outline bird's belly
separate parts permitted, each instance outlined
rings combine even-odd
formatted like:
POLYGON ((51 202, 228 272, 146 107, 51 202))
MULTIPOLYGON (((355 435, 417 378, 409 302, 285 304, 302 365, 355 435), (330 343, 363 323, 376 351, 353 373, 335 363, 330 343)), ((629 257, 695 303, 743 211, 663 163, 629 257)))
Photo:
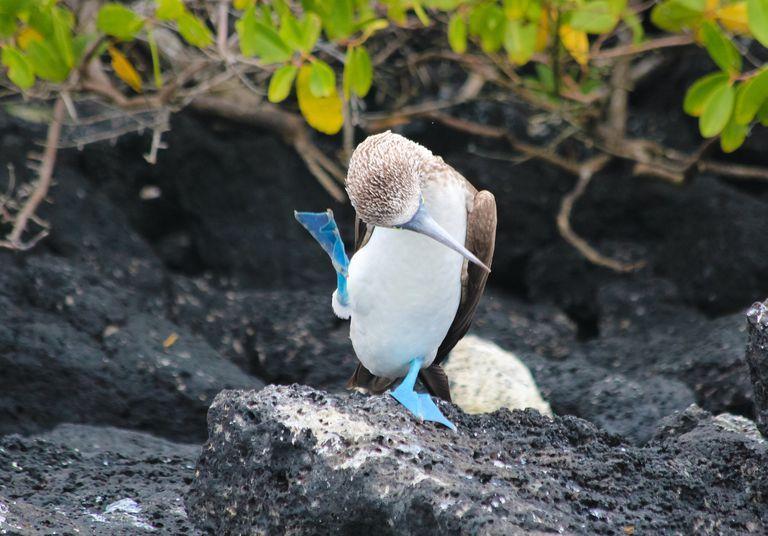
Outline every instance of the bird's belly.
POLYGON ((349 288, 351 311, 350 335, 358 359, 373 375, 394 378, 405 376, 411 360, 423 357, 425 367, 430 365, 455 316, 460 300, 462 259, 460 255, 430 239, 408 231, 377 228, 370 242, 353 257, 349 272, 349 288))

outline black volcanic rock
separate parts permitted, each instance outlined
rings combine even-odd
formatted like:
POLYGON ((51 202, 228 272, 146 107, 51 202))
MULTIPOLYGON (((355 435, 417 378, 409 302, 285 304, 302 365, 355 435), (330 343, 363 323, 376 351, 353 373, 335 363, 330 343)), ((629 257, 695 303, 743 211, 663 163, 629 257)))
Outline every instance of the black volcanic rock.
POLYGON ((11 435, 0 438, 0 534, 62 534, 131 535, 149 533, 198 535, 187 516, 182 497, 193 477, 195 460, 200 450, 198 446, 169 442, 146 434, 113 428, 78 425, 62 425, 48 433, 33 437, 11 435))
POLYGON ((458 426, 457 434, 431 423, 418 423, 388 396, 332 395, 301 386, 271 386, 259 392, 224 391, 216 399, 209 412, 209 432, 186 503, 189 515, 198 528, 210 534, 505 534, 526 532, 583 534, 650 533, 764 533, 768 528, 767 487, 764 480, 768 448, 747 419, 729 416, 714 417, 695 407, 669 420, 650 446, 636 448, 580 419, 571 417, 546 418, 535 411, 506 411, 470 416, 443 402, 441 406, 458 426))
POLYGON ((747 313, 749 337, 746 354, 746 359, 749 366, 751 378, 754 390, 755 416, 758 427, 764 435, 768 436, 768 300, 762 303, 756 302, 747 313))

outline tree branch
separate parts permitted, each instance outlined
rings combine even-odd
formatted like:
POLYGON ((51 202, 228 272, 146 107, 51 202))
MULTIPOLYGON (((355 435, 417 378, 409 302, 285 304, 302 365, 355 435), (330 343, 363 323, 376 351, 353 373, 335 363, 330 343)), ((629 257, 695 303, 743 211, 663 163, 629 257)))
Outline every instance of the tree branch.
POLYGON ((19 213, 15 216, 13 228, 5 240, 0 242, 0 247, 18 250, 28 250, 49 233, 45 228, 28 242, 22 241, 22 236, 27 226, 28 221, 33 218, 38 206, 45 198, 52 182, 53 173, 62 126, 66 109, 64 99, 60 96, 55 102, 52 120, 48 128, 45 148, 36 186, 19 213))

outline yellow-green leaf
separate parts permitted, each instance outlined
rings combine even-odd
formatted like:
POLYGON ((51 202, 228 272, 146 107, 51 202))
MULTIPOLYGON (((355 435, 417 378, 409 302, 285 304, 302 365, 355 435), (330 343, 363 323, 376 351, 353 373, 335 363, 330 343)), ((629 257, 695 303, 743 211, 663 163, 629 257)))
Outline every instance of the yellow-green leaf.
POLYGON ((331 135, 338 133, 343 124, 342 101, 336 92, 327 97, 315 97, 309 87, 312 67, 305 65, 300 68, 297 78, 296 85, 297 97, 300 110, 310 126, 323 133, 331 135))
POLYGON ((144 21, 140 16, 121 4, 115 3, 108 3, 101 7, 97 16, 97 28, 104 33, 125 40, 130 40, 134 38, 142 28, 144 21))
POLYGON ((748 23, 752 34, 763 46, 768 47, 768 0, 747 0, 748 4, 748 23))
POLYGON ((559 32, 560 38, 563 45, 572 57, 582 66, 586 66, 588 62, 589 44, 588 38, 586 32, 575 30, 568 25, 562 25, 559 32))
POLYGON ((285 65, 274 72, 270 80, 268 91, 268 100, 274 103, 278 103, 286 99, 290 93, 291 88, 298 72, 298 68, 293 65, 285 65))
POLYGON ((728 83, 729 76, 725 73, 717 72, 705 76, 697 80, 687 91, 684 100, 683 107, 686 114, 696 117, 700 117, 703 112, 707 101, 712 95, 716 89, 723 85, 728 83))
POLYGON ((173 20, 177 20, 182 14, 186 12, 186 9, 182 0, 158 0, 158 6, 156 12, 157 19, 162 21, 173 20))
POLYGON ((518 20, 524 18, 527 11, 531 0, 504 0, 503 4, 504 6, 504 12, 507 18, 511 20, 518 20))
POLYGON ((467 50, 467 25, 463 16, 458 13, 454 13, 449 20, 448 31, 448 38, 449 44, 452 50, 457 53, 462 54, 467 50))
POLYGON ((731 153, 740 147, 743 143, 749 130, 749 127, 745 125, 740 125, 735 122, 732 117, 722 131, 720 142, 722 150, 726 153, 731 153))
POLYGON ((717 18, 724 28, 735 33, 744 34, 749 34, 749 27, 746 1, 741 1, 718 8, 715 13, 717 18))
POLYGON ((768 68, 764 68, 760 73, 742 84, 741 90, 737 94, 734 115, 734 119, 737 124, 745 125, 751 122, 764 102, 768 99, 768 68))
POLYGON ((618 15, 614 13, 611 4, 606 0, 594 0, 583 5, 572 12, 569 24, 575 30, 580 30, 589 33, 597 34, 609 32, 615 27, 618 22, 618 15))
POLYGON ((735 98, 735 92, 732 86, 726 83, 719 86, 707 101, 703 112, 699 120, 699 125, 700 131, 703 137, 707 138, 715 136, 723 130, 732 114, 735 98))
POLYGON ((30 42, 35 41, 42 41, 44 38, 38 31, 31 27, 27 26, 20 31, 16 37, 16 41, 18 45, 21 50, 26 50, 28 47, 30 42))
POLYGON ((312 93, 316 97, 327 97, 336 92, 335 83, 336 85, 336 78, 333 69, 325 62, 321 60, 312 61, 309 86, 312 93))
POLYGON ((535 24, 531 23, 524 23, 519 20, 508 20, 506 26, 504 38, 504 46, 510 60, 517 65, 524 65, 529 61, 534 52, 538 30, 535 24))
POLYGON ((114 47, 111 46, 107 49, 111 58, 111 64, 116 75, 136 92, 140 93, 142 89, 142 81, 140 76, 130 61, 124 54, 114 47))
POLYGON ((213 37, 212 33, 203 21, 188 11, 179 16, 177 23, 179 32, 188 43, 196 47, 201 48, 207 47, 213 43, 213 37))
POLYGON ((717 65, 723 70, 734 74, 741 71, 742 63, 741 57, 735 46, 727 36, 721 31, 719 27, 710 21, 705 21, 701 27, 701 34, 706 48, 710 56, 717 65))
POLYGON ((28 89, 34 85, 35 79, 33 68, 28 60, 21 51, 14 47, 10 46, 3 46, 1 58, 3 64, 8 70, 8 77, 12 83, 24 90, 28 89))
POLYGON ((251 6, 255 3, 255 0, 234 0, 233 5, 237 10, 244 10, 251 6))

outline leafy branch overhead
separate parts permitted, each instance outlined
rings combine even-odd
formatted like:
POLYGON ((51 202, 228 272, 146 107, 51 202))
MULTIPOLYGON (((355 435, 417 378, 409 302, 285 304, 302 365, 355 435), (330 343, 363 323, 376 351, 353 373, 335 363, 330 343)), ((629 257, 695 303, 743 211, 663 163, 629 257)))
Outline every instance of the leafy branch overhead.
MULTIPOLYGON (((534 76, 522 76, 523 85, 555 102, 577 98, 569 88, 587 95, 604 84, 605 70, 595 64, 605 52, 605 44, 616 42, 615 36, 626 28, 638 52, 649 43, 645 29, 651 28, 685 36, 706 49, 719 71, 696 81, 683 99, 685 112, 698 118, 703 137, 719 136, 723 151, 734 151, 757 123, 768 124, 768 67, 762 64, 745 66, 752 58, 747 52, 753 40, 768 46, 768 0, 663 0, 652 6, 620 0, 385 0, 327 0, 279 1, 234 0, 226 16, 235 20, 222 41, 237 47, 228 61, 252 61, 271 76, 265 88, 268 100, 276 104, 288 99, 294 88, 299 109, 309 125, 321 132, 335 135, 343 126, 345 101, 367 96, 374 81, 374 64, 366 44, 375 34, 395 28, 442 27, 448 47, 458 54, 468 54, 475 48, 497 61, 501 58, 518 68, 534 61, 534 76)), ((215 44, 216 16, 203 5, 182 0, 159 0, 136 5, 111 2, 99 6, 94 26, 78 20, 65 3, 54 0, 4 0, 0 6, 1 59, 7 79, 21 91, 33 91, 37 82, 63 84, 83 60, 89 45, 98 44, 93 57, 108 56, 114 74, 135 93, 160 91, 174 64, 158 52, 156 31, 172 28, 189 46, 210 55, 215 44), (131 52, 136 45, 149 49, 151 65, 135 65, 131 52)))

